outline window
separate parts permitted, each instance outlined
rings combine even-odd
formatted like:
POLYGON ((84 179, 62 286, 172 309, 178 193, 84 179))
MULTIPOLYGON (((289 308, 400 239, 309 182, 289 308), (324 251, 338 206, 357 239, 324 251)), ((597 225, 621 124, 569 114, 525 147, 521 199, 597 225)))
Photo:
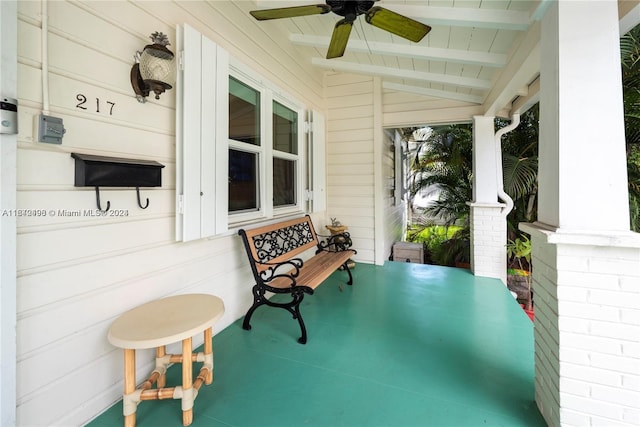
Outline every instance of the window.
POLYGON ((261 143, 260 127, 260 92, 230 76, 229 81, 229 139, 235 141, 233 145, 243 149, 229 149, 229 171, 228 175, 229 189, 229 212, 254 211, 259 210, 259 178, 260 174, 259 163, 260 150, 255 146, 260 147, 261 143))
POLYGON ((270 219, 277 216, 298 215, 307 209, 316 212, 324 211, 326 206, 325 185, 325 169, 324 116, 318 112, 305 112, 302 104, 268 81, 229 56, 228 52, 187 24, 176 31, 177 47, 181 60, 176 89, 176 239, 183 242, 231 233, 230 229, 243 223, 270 219), (302 130, 307 117, 310 123, 308 134, 302 130), (305 194, 312 196, 308 203, 305 194))
POLYGON ((297 143, 298 139, 297 130, 298 121, 296 112, 282 105, 276 101, 273 101, 273 133, 274 149, 279 151, 293 154, 297 154, 297 143))
POLYGON ((229 152, 229 212, 245 211, 250 210, 256 211, 259 207, 258 182, 259 177, 258 164, 258 155, 254 153, 250 153, 238 150, 231 149, 229 152))
POLYGON ((273 133, 274 156, 273 161, 273 204, 275 207, 296 205, 296 178, 298 143, 298 113, 284 106, 276 101, 273 101, 273 133))
POLYGON ((229 81, 229 138, 238 141, 260 146, 260 93, 236 79, 230 76, 229 81))
POLYGON ((259 82, 257 76, 232 68, 229 77, 229 141, 228 208, 231 222, 238 222, 303 210, 301 188, 302 175, 301 166, 303 162, 299 154, 302 150, 301 120, 302 110, 275 89, 259 82))
POLYGON ((273 162, 273 188, 274 194, 273 201, 274 207, 292 205, 296 205, 296 187, 295 176, 296 162, 280 159, 274 157, 273 162))

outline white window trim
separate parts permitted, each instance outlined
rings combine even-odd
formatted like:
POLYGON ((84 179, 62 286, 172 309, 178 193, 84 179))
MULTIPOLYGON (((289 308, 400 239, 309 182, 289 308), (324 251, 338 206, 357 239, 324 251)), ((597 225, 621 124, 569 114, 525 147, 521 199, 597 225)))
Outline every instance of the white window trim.
POLYGON ((305 135, 305 110, 302 103, 252 70, 231 57, 228 75, 250 86, 260 93, 260 118, 261 146, 255 146, 230 139, 228 143, 229 149, 237 149, 243 151, 258 153, 259 159, 258 193, 259 201, 259 207, 256 211, 229 212, 228 222, 231 227, 254 221, 267 220, 278 217, 296 214, 301 214, 305 212, 305 203, 304 194, 306 170, 305 135), (272 117, 274 100, 298 114, 298 129, 297 155, 273 150, 272 131, 272 117), (273 157, 296 161, 296 204, 280 207, 273 207, 273 185, 266 185, 269 183, 273 184, 273 157))
MULTIPOLYGON (((299 103, 287 97, 279 92, 273 92, 273 96, 271 102, 272 106, 273 100, 297 113, 297 133, 298 137, 297 154, 294 154, 273 150, 272 157, 296 161, 296 175, 296 204, 278 207, 273 207, 274 216, 280 216, 304 212, 306 201, 304 196, 306 184, 305 179, 308 173, 306 160, 305 127, 306 116, 304 107, 299 103)), ((269 120, 271 126, 273 120, 269 120)), ((272 135, 271 129, 269 135, 272 135)))

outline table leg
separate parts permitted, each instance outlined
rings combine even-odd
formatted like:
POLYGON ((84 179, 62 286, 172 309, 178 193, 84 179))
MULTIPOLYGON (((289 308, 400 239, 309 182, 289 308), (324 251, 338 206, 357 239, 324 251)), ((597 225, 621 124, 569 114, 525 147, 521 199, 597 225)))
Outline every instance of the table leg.
MULTIPOLYGON (((163 374, 158 377, 157 382, 157 388, 159 389, 165 387, 166 383, 166 374, 163 374)), ((161 358, 165 356, 166 354, 166 346, 161 346, 156 348, 156 356, 157 358, 161 358)))
MULTIPOLYGON (((135 349, 124 349, 124 394, 127 395, 134 392, 136 390, 135 355, 135 349)), ((124 427, 135 427, 136 423, 136 414, 134 413, 124 416, 124 427)))
POLYGON ((187 426, 191 424, 193 420, 193 392, 192 385, 193 381, 192 376, 192 338, 187 338, 182 341, 182 383, 183 395, 182 399, 183 419, 183 425, 187 426))
MULTIPOLYGON (((204 353, 206 359, 206 355, 212 355, 212 360, 213 362, 213 357, 212 334, 212 326, 204 331, 204 353)), ((213 364, 211 369, 208 373, 205 382, 206 385, 212 384, 214 376, 213 371, 213 364)))

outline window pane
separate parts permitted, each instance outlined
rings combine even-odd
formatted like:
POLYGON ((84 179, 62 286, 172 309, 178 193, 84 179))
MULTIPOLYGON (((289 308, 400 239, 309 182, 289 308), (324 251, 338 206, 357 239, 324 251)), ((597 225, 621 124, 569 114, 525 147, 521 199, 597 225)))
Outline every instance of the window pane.
POLYGON ((260 146, 260 93, 252 88, 237 80, 230 76, 229 81, 229 138, 239 141, 260 146))
POLYGON ((297 113, 294 111, 274 101, 273 104, 273 149, 280 151, 293 154, 297 154, 297 113))
POLYGON ((258 210, 258 154, 235 150, 229 150, 229 211, 232 212, 244 210, 258 210))
POLYGON ((296 204, 295 177, 295 161, 291 161, 282 159, 274 158, 273 161, 273 203, 274 207, 296 204))

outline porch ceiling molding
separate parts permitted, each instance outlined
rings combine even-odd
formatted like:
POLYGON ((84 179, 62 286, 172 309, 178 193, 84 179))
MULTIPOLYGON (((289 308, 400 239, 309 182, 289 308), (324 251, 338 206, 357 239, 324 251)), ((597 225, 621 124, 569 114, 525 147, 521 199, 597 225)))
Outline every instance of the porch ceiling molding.
POLYGON ((395 78, 401 78, 423 82, 434 82, 454 85, 476 89, 489 89, 492 83, 488 80, 485 80, 442 74, 418 71, 381 66, 363 64, 332 59, 326 59, 314 57, 311 64, 324 68, 336 71, 355 73, 395 78))
MULTIPOLYGON (((384 3, 385 8, 417 20, 433 25, 469 27, 515 30, 526 30, 530 24, 531 20, 527 12, 508 10, 501 10, 470 8, 460 8, 418 5, 402 4, 395 4, 390 0, 384 3)), ((287 1, 259 0, 255 2, 260 9, 318 4, 323 2, 316 0, 297 0, 287 1)))
POLYGON ((401 14, 426 23, 432 26, 437 25, 500 29, 525 31, 530 24, 530 17, 527 12, 507 10, 460 8, 441 7, 418 5, 403 5, 390 3, 385 6, 389 9, 401 14))
MULTIPOLYGON (((449 49, 428 47, 419 45, 402 45, 395 43, 355 40, 350 40, 348 46, 349 51, 367 53, 378 55, 397 56, 428 60, 444 61, 498 68, 507 64, 507 55, 495 53, 464 50, 449 49)), ((327 36, 317 36, 292 33, 289 38, 293 44, 326 49, 329 45, 331 37, 327 36)))

